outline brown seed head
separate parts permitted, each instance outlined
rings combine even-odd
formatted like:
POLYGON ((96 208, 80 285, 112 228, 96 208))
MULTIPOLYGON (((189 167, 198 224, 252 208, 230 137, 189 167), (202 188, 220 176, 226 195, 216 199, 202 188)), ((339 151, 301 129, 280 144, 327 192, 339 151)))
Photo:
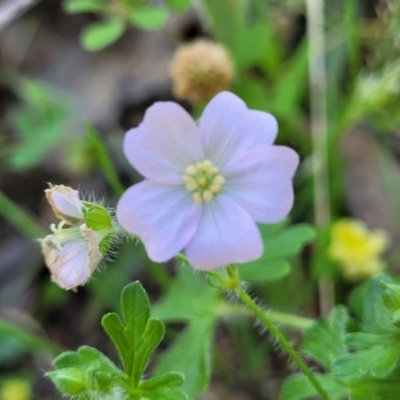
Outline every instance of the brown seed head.
POLYGON ((226 49, 221 45, 205 39, 200 39, 189 44, 183 45, 178 49, 170 65, 170 74, 173 80, 174 88, 173 86, 174 95, 178 98, 187 100, 194 104, 200 104, 208 101, 218 93, 229 88, 234 76, 234 67, 230 56, 226 49))

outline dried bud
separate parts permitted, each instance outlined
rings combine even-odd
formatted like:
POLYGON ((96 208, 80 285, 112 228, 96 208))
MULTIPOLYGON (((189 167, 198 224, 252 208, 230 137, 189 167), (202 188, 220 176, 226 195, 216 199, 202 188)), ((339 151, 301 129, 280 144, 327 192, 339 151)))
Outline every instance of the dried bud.
POLYGON ((174 86, 174 93, 177 98, 185 99, 194 104, 200 104, 209 100, 218 93, 229 88, 234 76, 234 67, 230 56, 226 49, 221 45, 205 39, 199 39, 192 43, 183 45, 178 49, 170 66, 170 74, 173 80, 174 86))
POLYGON ((42 250, 45 260, 45 262, 51 273, 52 280, 62 288, 67 290, 76 289, 76 287, 85 285, 103 258, 100 248, 102 237, 84 224, 79 227, 72 227, 64 230, 62 226, 57 229, 53 228, 54 234, 49 235, 42 240, 42 250))

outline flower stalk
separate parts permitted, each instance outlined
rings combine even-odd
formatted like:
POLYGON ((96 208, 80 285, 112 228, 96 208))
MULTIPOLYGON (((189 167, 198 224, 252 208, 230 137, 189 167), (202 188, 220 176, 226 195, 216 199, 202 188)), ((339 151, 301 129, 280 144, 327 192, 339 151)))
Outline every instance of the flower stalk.
POLYGON ((237 296, 248 308, 253 314, 272 334, 280 345, 292 359, 299 369, 309 380, 311 384, 324 400, 330 400, 329 396, 319 382, 316 377, 297 352, 285 337, 280 331, 273 321, 271 317, 266 314, 247 293, 240 282, 238 268, 230 264, 227 268, 227 275, 223 276, 213 271, 208 271, 207 274, 211 277, 219 281, 221 287, 229 290, 233 290, 237 296))

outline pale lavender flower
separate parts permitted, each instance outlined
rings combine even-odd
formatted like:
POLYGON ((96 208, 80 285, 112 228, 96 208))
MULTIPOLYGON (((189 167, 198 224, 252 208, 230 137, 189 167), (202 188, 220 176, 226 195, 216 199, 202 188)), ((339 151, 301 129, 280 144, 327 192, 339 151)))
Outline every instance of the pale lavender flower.
POLYGON ((241 99, 231 93, 223 92, 214 97, 205 109, 198 125, 182 107, 172 102, 158 102, 148 109, 141 125, 127 132, 124 143, 124 152, 130 163, 144 176, 145 180, 131 187, 124 194, 117 205, 117 218, 122 227, 142 240, 151 259, 157 262, 164 262, 183 250, 193 267, 204 270, 214 269, 233 263, 243 263, 259 258, 263 252, 263 243, 256 223, 276 223, 288 215, 293 203, 292 178, 298 164, 298 155, 290 148, 272 145, 277 134, 277 122, 273 116, 265 112, 249 110, 241 99))

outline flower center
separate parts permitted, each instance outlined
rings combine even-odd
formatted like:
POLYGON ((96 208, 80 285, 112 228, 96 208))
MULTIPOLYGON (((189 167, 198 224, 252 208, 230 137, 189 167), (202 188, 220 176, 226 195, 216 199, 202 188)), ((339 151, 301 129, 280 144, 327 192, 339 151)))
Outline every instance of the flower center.
POLYGON ((205 161, 189 165, 186 169, 186 173, 182 177, 187 189, 191 192, 195 203, 199 204, 203 202, 210 202, 221 190, 225 182, 225 178, 219 174, 219 169, 210 160, 206 159, 205 161))

